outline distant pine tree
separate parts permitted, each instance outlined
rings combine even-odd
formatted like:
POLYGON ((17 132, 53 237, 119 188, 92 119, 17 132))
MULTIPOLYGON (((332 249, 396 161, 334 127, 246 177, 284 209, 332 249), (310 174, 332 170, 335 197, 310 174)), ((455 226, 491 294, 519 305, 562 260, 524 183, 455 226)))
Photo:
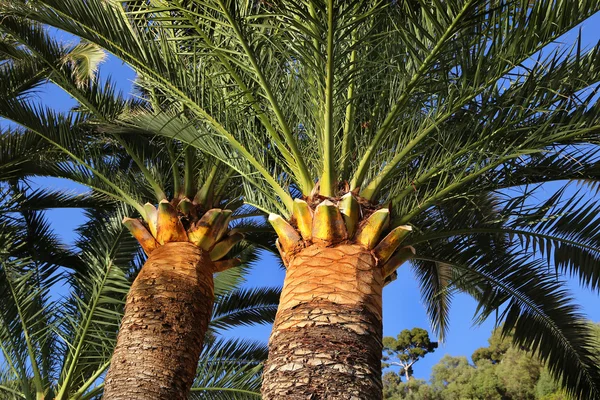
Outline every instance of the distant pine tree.
MULTIPOLYGON (((472 364, 463 356, 457 357, 446 355, 433 367, 429 383, 423 380, 413 378, 404 383, 396 372, 388 372, 383 375, 384 389, 384 398, 388 400, 440 400, 473 399, 498 400, 573 400, 551 375, 548 369, 537 356, 511 344, 512 339, 511 335, 502 335, 501 328, 494 330, 488 340, 489 346, 476 349, 472 355, 472 364)), ((600 324, 590 324, 597 337, 597 351, 600 352, 600 324)), ((384 356, 384 361, 388 356, 384 356)))

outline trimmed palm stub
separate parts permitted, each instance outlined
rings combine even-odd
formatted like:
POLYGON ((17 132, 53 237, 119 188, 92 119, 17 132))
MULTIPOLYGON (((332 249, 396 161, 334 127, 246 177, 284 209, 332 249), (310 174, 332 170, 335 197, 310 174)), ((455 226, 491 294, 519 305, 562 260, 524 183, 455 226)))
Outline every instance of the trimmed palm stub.
POLYGON ((186 399, 194 378, 199 357, 212 310, 214 296, 213 273, 223 271, 240 263, 237 259, 224 259, 227 254, 242 238, 241 234, 227 231, 232 212, 215 208, 201 214, 201 209, 188 200, 170 202, 162 199, 157 208, 150 204, 145 205, 145 221, 127 218, 123 221, 148 255, 148 259, 133 284, 128 295, 124 315, 112 361, 105 383, 104 399, 186 399))
POLYGON ((269 358, 265 368, 262 394, 265 399, 294 399, 298 398, 333 399, 377 399, 382 397, 381 371, 382 333, 382 290, 385 284, 394 279, 396 269, 414 254, 413 247, 401 247, 402 241, 411 230, 411 226, 399 226, 385 234, 389 227, 390 212, 388 208, 374 209, 351 192, 340 198, 294 200, 293 215, 289 222, 279 215, 271 214, 269 220, 278 234, 277 245, 287 269, 281 300, 269 345, 269 358), (347 390, 336 394, 332 387, 343 387, 347 390), (295 388, 290 387, 289 382, 294 382, 295 388))

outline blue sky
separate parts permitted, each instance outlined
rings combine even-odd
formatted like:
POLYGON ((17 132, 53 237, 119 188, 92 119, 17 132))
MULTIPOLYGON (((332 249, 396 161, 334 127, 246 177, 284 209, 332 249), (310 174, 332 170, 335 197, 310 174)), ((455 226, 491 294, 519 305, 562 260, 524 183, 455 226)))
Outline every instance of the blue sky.
MULTIPOLYGON (((446 341, 433 353, 414 366, 415 377, 428 379, 431 367, 445 354, 470 356, 475 349, 487 345, 487 340, 495 322, 487 321, 479 326, 473 326, 472 319, 475 309, 475 302, 465 295, 457 295, 454 299, 450 316, 450 331, 446 341)), ((398 279, 384 289, 384 336, 396 335, 400 330, 418 326, 429 329, 429 324, 416 282, 409 268, 405 265, 399 271, 398 279)), ((246 285, 251 286, 279 286, 283 284, 284 273, 278 266, 273 256, 265 253, 254 267, 246 285)), ((85 222, 80 210, 52 210, 47 213, 59 235, 67 242, 72 243, 74 236, 74 228, 85 222)), ((101 76, 111 75, 124 93, 130 93, 132 81, 135 77, 133 71, 112 56, 101 66, 101 76)), ((580 288, 575 280, 569 279, 568 283, 576 300, 582 307, 582 311, 593 321, 600 321, 599 296, 586 289, 580 288)), ((38 93, 40 102, 60 110, 67 110, 76 103, 54 85, 45 85, 38 93)), ((581 25, 584 46, 591 47, 600 40, 600 13, 581 25)), ((267 341, 270 331, 270 326, 254 327, 237 329, 232 335, 263 340, 267 341)), ((83 191, 86 189, 66 181, 54 179, 38 179, 32 184, 53 188, 83 191)), ((577 29, 561 38, 561 45, 570 46, 576 37, 577 29)), ((545 187, 548 192, 553 192, 560 184, 545 187)), ((7 123, 0 120, 0 126, 7 123)))

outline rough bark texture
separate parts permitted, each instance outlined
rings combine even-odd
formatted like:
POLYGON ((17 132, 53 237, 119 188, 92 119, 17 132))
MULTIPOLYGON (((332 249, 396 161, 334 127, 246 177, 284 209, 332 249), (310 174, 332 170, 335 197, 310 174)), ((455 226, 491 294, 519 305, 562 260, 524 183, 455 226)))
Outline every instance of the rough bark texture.
POLYGON ((301 399, 382 400, 381 366, 382 342, 382 301, 383 273, 370 252, 359 245, 342 244, 329 248, 313 245, 296 254, 289 263, 277 315, 269 344, 269 355, 263 379, 262 394, 264 400, 301 399))
POLYGON ((194 377, 205 334, 210 318, 214 298, 212 270, 213 266, 207 253, 189 242, 166 243, 153 251, 132 286, 128 295, 125 310, 109 372, 105 381, 104 400, 171 400, 186 399, 194 377))

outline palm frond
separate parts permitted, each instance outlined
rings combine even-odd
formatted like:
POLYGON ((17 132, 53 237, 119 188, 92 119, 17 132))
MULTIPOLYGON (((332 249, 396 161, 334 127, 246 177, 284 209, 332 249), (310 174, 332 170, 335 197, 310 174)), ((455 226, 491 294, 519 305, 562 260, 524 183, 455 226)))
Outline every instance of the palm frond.
MULTIPOLYGON (((563 382, 580 397, 598 395, 597 381, 578 316, 559 282, 546 270, 549 261, 562 271, 578 275, 583 283, 598 288, 598 242, 592 227, 596 224, 597 203, 577 196, 571 201, 561 195, 539 202, 528 185, 563 179, 597 182, 600 115, 597 92, 600 75, 600 46, 583 49, 580 37, 572 47, 557 46, 556 40, 600 9, 598 1, 517 0, 403 1, 369 1, 239 2, 224 0, 154 2, 90 0, 0 0, 0 16, 8 22, 0 26, 8 37, 4 59, 14 57, 14 87, 36 88, 18 68, 14 38, 30 38, 19 43, 35 50, 34 32, 15 28, 13 21, 30 21, 64 30, 119 57, 135 69, 145 107, 124 109, 108 127, 118 126, 119 144, 126 147, 136 138, 159 135, 168 139, 171 173, 180 167, 173 149, 195 147, 222 162, 243 181, 245 201, 261 211, 290 215, 293 197, 310 195, 314 185, 324 196, 337 196, 343 178, 375 207, 392 202, 395 225, 410 223, 416 233, 409 238, 417 248, 416 268, 432 319, 444 333, 451 290, 455 286, 481 300, 483 317, 507 303, 507 325, 515 325, 523 344, 540 353, 556 374, 564 366, 563 382), (535 245, 539 253, 523 253, 523 247, 535 245), (528 322, 541 333, 527 329, 528 322)), ((78 150, 77 144, 59 135, 51 140, 68 150, 73 164, 61 164, 61 172, 139 208, 139 201, 124 178, 116 187, 103 179, 111 169, 96 170, 98 157, 78 150)), ((32 107, 25 96, 3 100, 10 118, 39 134, 34 122, 42 119, 44 131, 55 132, 93 121, 91 106, 75 122, 73 115, 60 116, 32 107)), ((157 188, 169 167, 154 174, 142 160, 145 150, 118 158, 157 188)), ((225 272, 222 288, 227 291, 244 278, 245 268, 225 272)), ((236 204, 242 198, 236 194, 222 203, 236 204)), ((185 182, 192 176, 188 162, 185 182)))
POLYGON ((57 384, 57 392, 59 396, 81 395, 94 388, 98 379, 108 367, 115 343, 125 298, 130 286, 130 277, 140 255, 139 245, 120 222, 129 210, 120 210, 107 218, 95 218, 80 230, 80 237, 77 244, 81 251, 81 259, 80 266, 72 271, 69 277, 72 293, 61 305, 59 334, 63 342, 62 350, 63 356, 62 371, 57 384))
POLYGON ((35 211, 62 208, 82 208, 86 209, 91 208, 99 209, 108 207, 115 202, 106 196, 101 194, 92 192, 80 193, 39 188, 34 190, 29 190, 27 194, 17 194, 11 198, 6 204, 9 210, 2 210, 0 213, 30 210, 28 211, 35 211))
MULTIPOLYGON (((228 1, 169 3, 166 8, 129 2, 124 6, 98 0, 84 6, 75 1, 45 0, 33 7, 21 1, 3 5, 4 11, 63 29, 101 46, 129 63, 144 78, 139 81, 150 91, 185 106, 154 124, 163 127, 174 118, 185 118, 177 127, 194 127, 179 138, 210 153, 242 174, 260 200, 252 202, 271 209, 282 201, 289 210, 290 200, 286 192, 292 182, 306 195, 325 165, 344 164, 349 170, 331 175, 354 176, 352 187, 364 186, 360 194, 377 202, 396 198, 397 213, 410 219, 430 205, 507 162, 527 154, 535 154, 562 141, 587 137, 597 118, 588 109, 592 97, 578 102, 573 94, 598 82, 597 49, 585 51, 576 45, 572 51, 558 50, 548 57, 539 56, 531 67, 527 60, 599 9, 595 2, 506 2, 496 3, 489 0, 464 0, 447 7, 438 2, 413 7, 403 3, 354 1, 334 6, 322 0, 305 3, 241 4, 228 1), (403 193, 412 186, 425 188, 418 202, 404 200, 403 193), (357 111, 353 128, 342 129, 348 107, 357 111), (461 132, 462 138, 441 136, 438 132, 461 132), (356 95, 349 99, 344 96, 350 86, 356 95), (354 154, 341 154, 340 148, 353 149, 354 154), (199 59, 190 69, 177 68, 199 59), (562 110, 570 115, 567 122, 561 115, 562 110), (268 194, 274 189, 279 199, 268 194), (270 41, 258 45, 268 35, 270 41), (546 135, 551 126, 555 134, 546 135)), ((173 138, 179 129, 153 129, 173 138)))
MULTIPOLYGON (((598 373, 591 347, 589 329, 565 288, 564 283, 554 274, 548 272, 548 265, 545 259, 536 258, 530 247, 520 248, 519 240, 510 240, 515 231, 503 232, 501 222, 502 212, 512 207, 501 208, 493 197, 479 199, 478 203, 464 201, 446 205, 443 215, 431 219, 437 226, 429 235, 423 233, 422 239, 414 238, 413 244, 417 250, 414 265, 423 287, 424 299, 428 307, 433 322, 443 327, 442 312, 445 300, 457 290, 466 292, 479 301, 479 314, 475 320, 481 322, 494 313, 498 314, 498 321, 504 321, 506 330, 514 328, 520 332, 514 337, 518 344, 540 355, 554 373, 573 394, 582 398, 594 398, 597 394, 598 373), (431 282, 438 284, 441 265, 444 273, 443 285, 434 286, 431 282), (473 230, 460 232, 451 228, 461 225, 473 230), (488 227, 495 226, 497 230, 491 229, 478 232, 478 226, 486 226, 486 222, 488 227), (470 217, 477 221, 464 221, 470 217)), ((585 277, 588 271, 584 269, 580 275, 585 277)), ((543 207, 534 210, 549 210, 543 207)), ((532 216, 525 212, 525 218, 532 216)))
POLYGON ((49 143, 42 141, 33 132, 22 132, 21 130, 8 128, 4 130, 0 131, 0 179, 3 181, 13 181, 37 175, 49 175, 55 162, 61 160, 61 155, 52 151, 52 147, 49 143))
POLYGON ((262 366, 261 362, 265 360, 267 355, 267 350, 264 344, 247 341, 235 340, 217 340, 206 345, 201 356, 201 361, 198 367, 197 377, 192 386, 190 398, 195 399, 210 399, 214 400, 229 399, 243 400, 260 398, 260 390, 262 366))
MULTIPOLYGON (((143 217, 145 213, 140 199, 147 195, 136 179, 128 170, 124 170, 117 157, 108 157, 102 147, 98 145, 98 138, 87 126, 87 116, 75 113, 59 114, 48 108, 39 107, 24 101, 16 100, 4 101, 0 99, 0 115, 15 121, 50 144, 54 148, 68 158, 65 162, 54 164, 51 175, 69 179, 89 187, 96 191, 133 206, 143 217)), ((148 187, 151 193, 152 188, 148 187)))
POLYGON ((578 278, 581 284, 596 290, 599 286, 600 245, 596 227, 599 204, 584 191, 567 190, 570 186, 564 186, 544 200, 532 201, 546 188, 543 186, 525 190, 522 195, 498 193, 487 198, 482 196, 472 199, 458 199, 446 203, 437 208, 437 213, 432 213, 420 221, 420 232, 409 238, 407 243, 418 248, 421 254, 426 254, 439 243, 456 238, 462 238, 466 240, 477 238, 481 251, 494 251, 493 243, 511 244, 517 248, 530 252, 532 258, 546 261, 548 268, 554 267, 556 274, 567 274, 578 278))
POLYGON ((440 341, 444 341, 449 329, 449 314, 452 301, 452 294, 451 285, 453 276, 452 267, 443 262, 416 259, 412 261, 412 269, 419 284, 422 302, 425 304, 430 323, 440 341))
POLYGON ((20 214, 4 215, 0 217, 0 290, 3 300, 0 306, 0 347, 7 370, 1 384, 16 396, 31 398, 46 392, 50 382, 54 379, 58 363, 54 356, 57 345, 57 339, 53 330, 54 322, 53 315, 57 309, 57 305, 50 297, 50 290, 61 278, 58 268, 60 263, 71 256, 63 245, 58 242, 42 214, 34 211, 21 211, 20 214))
POLYGON ((230 329, 239 326, 244 326, 258 324, 273 323, 276 314, 281 290, 278 288, 255 288, 251 289, 239 289, 220 297, 216 300, 212 318, 210 324, 211 328, 223 330, 230 329))

